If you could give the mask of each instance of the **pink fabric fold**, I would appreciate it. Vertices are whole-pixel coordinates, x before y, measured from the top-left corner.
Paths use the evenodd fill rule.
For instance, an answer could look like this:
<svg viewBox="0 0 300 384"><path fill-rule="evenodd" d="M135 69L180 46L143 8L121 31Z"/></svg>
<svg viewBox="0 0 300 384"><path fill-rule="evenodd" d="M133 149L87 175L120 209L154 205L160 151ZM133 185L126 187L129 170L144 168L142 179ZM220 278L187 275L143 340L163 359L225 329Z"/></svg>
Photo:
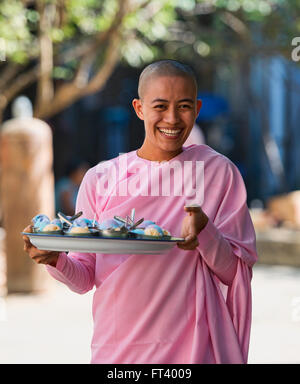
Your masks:
<svg viewBox="0 0 300 384"><path fill-rule="evenodd" d="M158 255L129 255L81 253L61 253L56 268L47 265L49 273L74 291L81 294L95 288L93 304L94 332L92 342L92 363L246 363L248 354L251 323L251 287L252 267L257 259L255 235L246 202L246 191L242 178L234 164L225 157L205 145L185 147L183 152L168 162L158 163L139 158L134 151L92 168L87 172L79 191L76 211L82 210L84 217L93 219L95 212L97 220L102 221L115 215L126 216L135 207L137 218L152 219L176 237L181 236L181 223L186 214L183 208L187 200L186 196L178 194L181 184L187 185L188 178L192 181L191 187L203 188L204 195L200 202L209 219L208 224L198 236L199 245L195 251L185 251L175 247L167 253ZM165 176L171 164L175 182L166 195ZM197 183L197 162L204 162L204 173L201 187ZM193 165L188 175L179 175L187 161ZM129 187L137 186L140 192L135 195L122 193ZM200 195L196 193L188 196L196 202ZM103 196L104 185L108 185L109 194Z"/></svg>

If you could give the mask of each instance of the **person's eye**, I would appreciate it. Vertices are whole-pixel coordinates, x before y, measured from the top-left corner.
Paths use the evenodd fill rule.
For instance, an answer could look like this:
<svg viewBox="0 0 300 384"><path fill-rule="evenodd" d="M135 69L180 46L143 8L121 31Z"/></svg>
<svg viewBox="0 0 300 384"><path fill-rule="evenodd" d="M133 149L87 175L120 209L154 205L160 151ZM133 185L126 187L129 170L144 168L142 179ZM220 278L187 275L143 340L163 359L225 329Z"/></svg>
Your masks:
<svg viewBox="0 0 300 384"><path fill-rule="evenodd" d="M183 104L178 107L181 109L191 109L192 108L191 105L187 104Z"/></svg>
<svg viewBox="0 0 300 384"><path fill-rule="evenodd" d="M155 105L154 108L157 109L164 109L165 107L165 105L161 104L159 105Z"/></svg>

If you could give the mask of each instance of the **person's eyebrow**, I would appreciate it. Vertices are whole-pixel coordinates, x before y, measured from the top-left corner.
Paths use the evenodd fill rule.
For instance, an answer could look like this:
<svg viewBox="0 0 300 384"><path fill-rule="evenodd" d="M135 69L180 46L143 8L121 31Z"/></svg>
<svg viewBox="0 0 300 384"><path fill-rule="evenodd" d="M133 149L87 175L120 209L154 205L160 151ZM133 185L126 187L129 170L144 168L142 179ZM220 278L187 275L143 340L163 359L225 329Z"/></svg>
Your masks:
<svg viewBox="0 0 300 384"><path fill-rule="evenodd" d="M168 102L168 100L164 99L157 98L157 99L152 100L151 104L152 103L159 102Z"/></svg>
<svg viewBox="0 0 300 384"><path fill-rule="evenodd" d="M178 101L179 103L184 102L188 102L193 104L194 102L194 100L189 98L184 98L186 99L182 99Z"/></svg>
<svg viewBox="0 0 300 384"><path fill-rule="evenodd" d="M194 100L189 98L184 98L186 99L181 99L177 102L179 103L184 102L188 102L193 104L194 102ZM156 98L158 99L154 99L151 103L160 102L168 102L168 100L164 99Z"/></svg>

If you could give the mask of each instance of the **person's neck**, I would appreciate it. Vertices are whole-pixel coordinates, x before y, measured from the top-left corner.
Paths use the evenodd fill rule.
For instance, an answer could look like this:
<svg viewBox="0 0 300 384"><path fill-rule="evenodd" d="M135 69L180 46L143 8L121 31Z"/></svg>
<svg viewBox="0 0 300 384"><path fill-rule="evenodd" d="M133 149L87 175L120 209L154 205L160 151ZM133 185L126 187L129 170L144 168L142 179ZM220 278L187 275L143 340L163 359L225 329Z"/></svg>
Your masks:
<svg viewBox="0 0 300 384"><path fill-rule="evenodd" d="M137 156L147 160L160 162L167 161L168 161L175 157L183 151L182 147L179 149L173 152L169 152L163 151L158 148L153 149L148 148L143 144L137 151Z"/></svg>

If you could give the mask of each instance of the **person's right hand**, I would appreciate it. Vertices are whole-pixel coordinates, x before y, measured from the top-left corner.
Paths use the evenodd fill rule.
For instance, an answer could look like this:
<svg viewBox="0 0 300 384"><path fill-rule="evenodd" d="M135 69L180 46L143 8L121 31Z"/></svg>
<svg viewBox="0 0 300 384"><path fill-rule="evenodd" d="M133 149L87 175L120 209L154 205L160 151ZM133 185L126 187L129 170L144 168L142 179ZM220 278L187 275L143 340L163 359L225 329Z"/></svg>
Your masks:
<svg viewBox="0 0 300 384"><path fill-rule="evenodd" d="M25 235L23 235L24 245L24 251L27 252L32 260L39 264L47 264L52 266L55 267L59 256L59 252L55 251L40 250L35 247L30 241L29 237ZM32 225L28 225L23 231L24 232L31 233L33 232L32 227Z"/></svg>

